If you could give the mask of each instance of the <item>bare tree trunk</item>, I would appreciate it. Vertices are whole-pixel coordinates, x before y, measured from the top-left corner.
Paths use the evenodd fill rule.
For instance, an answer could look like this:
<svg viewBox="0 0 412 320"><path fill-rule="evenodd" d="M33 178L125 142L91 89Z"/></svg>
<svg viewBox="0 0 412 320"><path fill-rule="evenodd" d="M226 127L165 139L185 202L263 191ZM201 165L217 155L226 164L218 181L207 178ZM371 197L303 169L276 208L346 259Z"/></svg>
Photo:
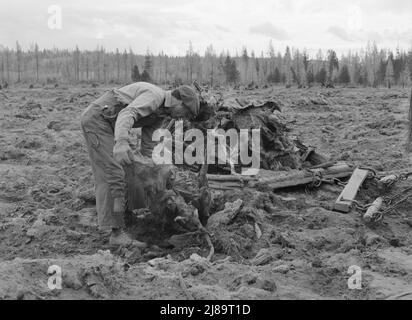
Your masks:
<svg viewBox="0 0 412 320"><path fill-rule="evenodd" d="M97 81L100 82L100 62L101 64L100 59L101 61L100 56L100 51L98 48L97 55L97 63L96 61L97 67Z"/></svg>
<svg viewBox="0 0 412 320"><path fill-rule="evenodd" d="M5 79L4 72L4 58L2 55L1 70L1 77L3 83Z"/></svg>
<svg viewBox="0 0 412 320"><path fill-rule="evenodd" d="M212 59L211 68L211 86L213 89L214 77L214 67L213 56L210 58Z"/></svg>
<svg viewBox="0 0 412 320"><path fill-rule="evenodd" d="M120 56L119 49L116 49L116 56L117 72L117 81L120 82Z"/></svg>
<svg viewBox="0 0 412 320"><path fill-rule="evenodd" d="M18 42L16 44L16 49L17 67L17 78L18 76L17 82L20 82L21 80L21 65L22 59L21 54L21 48Z"/></svg>
<svg viewBox="0 0 412 320"><path fill-rule="evenodd" d="M412 152L412 92L411 90L410 102L408 118L409 122L408 127L408 133L406 149L408 153Z"/></svg>
<svg viewBox="0 0 412 320"><path fill-rule="evenodd" d="M36 80L38 83L39 79L39 53L38 46L36 43L35 48L35 54L36 70Z"/></svg>
<svg viewBox="0 0 412 320"><path fill-rule="evenodd" d="M168 64L168 58L169 57L165 56L165 84L167 84L167 80Z"/></svg>
<svg viewBox="0 0 412 320"><path fill-rule="evenodd" d="M89 78L89 58L87 54L86 56L86 79L88 82Z"/></svg>
<svg viewBox="0 0 412 320"><path fill-rule="evenodd" d="M129 78L128 77L129 81L132 77L135 63L135 59L134 54L131 48L129 49L130 63L130 71Z"/></svg>
<svg viewBox="0 0 412 320"><path fill-rule="evenodd" d="M124 82L127 83L129 82L128 71L128 64L127 59L128 61L128 55L126 50L124 50L123 55L124 72ZM130 73L131 75L131 72Z"/></svg>
<svg viewBox="0 0 412 320"><path fill-rule="evenodd" d="M74 75L74 79L75 81L79 81L80 79L80 51L77 45L74 53L74 57L73 57L75 69Z"/></svg>
<svg viewBox="0 0 412 320"><path fill-rule="evenodd" d="M6 67L7 81L9 84L10 80L10 70L9 55L9 51L10 50L6 49Z"/></svg>

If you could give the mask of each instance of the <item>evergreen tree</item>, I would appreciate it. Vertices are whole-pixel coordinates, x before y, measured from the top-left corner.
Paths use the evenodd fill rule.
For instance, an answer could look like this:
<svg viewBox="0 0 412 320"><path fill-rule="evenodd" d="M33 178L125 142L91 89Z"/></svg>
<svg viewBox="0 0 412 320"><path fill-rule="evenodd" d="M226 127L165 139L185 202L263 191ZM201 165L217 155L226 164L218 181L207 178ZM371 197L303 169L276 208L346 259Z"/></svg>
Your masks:
<svg viewBox="0 0 412 320"><path fill-rule="evenodd" d="M348 84L352 81L351 80L349 72L349 69L347 65L344 65L341 69L338 80L340 81L338 82L344 84Z"/></svg>
<svg viewBox="0 0 412 320"><path fill-rule="evenodd" d="M358 82L360 85L367 86L368 84L368 73L367 68L364 62L359 65L359 75Z"/></svg>
<svg viewBox="0 0 412 320"><path fill-rule="evenodd" d="M309 86L314 82L315 82L315 77L314 73L313 66L310 68L308 68L308 70L306 74L307 80L307 82Z"/></svg>
<svg viewBox="0 0 412 320"><path fill-rule="evenodd" d="M270 73L267 79L268 82L271 83L276 83L276 84L280 83L282 79L281 76L279 69L276 66L275 69L273 73Z"/></svg>
<svg viewBox="0 0 412 320"><path fill-rule="evenodd" d="M394 83L394 73L393 60L393 56L394 55L390 54L388 60L386 68L385 77L385 81L387 85L387 86L390 90L391 87Z"/></svg>
<svg viewBox="0 0 412 320"><path fill-rule="evenodd" d="M141 77L138 66L136 65L135 64L132 71L132 75L131 77L133 82L137 82L140 81Z"/></svg>
<svg viewBox="0 0 412 320"><path fill-rule="evenodd" d="M307 71L308 73L309 61L309 57L306 51L304 51L302 59L303 59L303 65L306 73Z"/></svg>
<svg viewBox="0 0 412 320"><path fill-rule="evenodd" d="M117 81L120 82L120 53L118 48L116 48L116 58L117 74Z"/></svg>
<svg viewBox="0 0 412 320"><path fill-rule="evenodd" d="M124 71L124 78L127 83L128 80L128 76L126 75L130 74L128 72L128 54L126 50L127 49L125 49L122 56ZM132 71L133 70L129 71L132 72Z"/></svg>
<svg viewBox="0 0 412 320"><path fill-rule="evenodd" d="M246 84L248 81L248 74L249 58L248 54L247 49L245 46L242 51L242 58L244 66L244 70L245 80Z"/></svg>
<svg viewBox="0 0 412 320"><path fill-rule="evenodd" d="M231 84L235 83L239 80L240 76L240 74L238 70L237 71L236 61L232 59L231 59L229 55L227 55L224 65L223 69L225 74L227 83L231 83Z"/></svg>
<svg viewBox="0 0 412 320"><path fill-rule="evenodd" d="M410 79L412 82L412 48L411 48L408 54L408 64Z"/></svg>
<svg viewBox="0 0 412 320"><path fill-rule="evenodd" d="M288 86L288 87L292 85L292 74L291 70L292 66L292 61L290 48L287 45L284 59L284 71L286 86Z"/></svg>
<svg viewBox="0 0 412 320"><path fill-rule="evenodd" d="M140 81L147 82L151 82L152 80L150 74L146 71L148 70L144 70L140 76Z"/></svg>
<svg viewBox="0 0 412 320"><path fill-rule="evenodd" d="M193 78L194 60L195 53L194 52L193 45L191 41L189 41L189 47L186 53L186 64L187 80L190 84L192 82Z"/></svg>
<svg viewBox="0 0 412 320"><path fill-rule="evenodd" d="M326 83L327 79L327 72L325 67L322 67L317 73L315 76L315 81L323 85Z"/></svg>
<svg viewBox="0 0 412 320"><path fill-rule="evenodd" d="M207 70L206 73L207 74L209 78L210 86L212 86L213 88L214 83L214 79L216 71L215 69L216 69L215 63L216 55L213 45L209 45L206 49L205 55L206 65Z"/></svg>
<svg viewBox="0 0 412 320"><path fill-rule="evenodd" d="M275 50L273 44L271 39L269 43L267 55L269 56L269 74L274 72L275 64ZM263 56L263 51L262 53L262 58Z"/></svg>
<svg viewBox="0 0 412 320"><path fill-rule="evenodd" d="M19 43L17 41L16 43L16 49L17 67L17 75L18 77L17 81L19 82L21 81L22 67L22 49Z"/></svg>
<svg viewBox="0 0 412 320"><path fill-rule="evenodd" d="M37 43L36 42L34 49L35 58L36 68L36 81L39 81L39 48Z"/></svg>
<svg viewBox="0 0 412 320"><path fill-rule="evenodd" d="M153 73L153 65L152 56L149 51L148 49L144 58L144 70L142 74L142 78L143 76L143 74L146 70L146 74L148 74L144 76L147 77L149 81L152 77Z"/></svg>
<svg viewBox="0 0 412 320"><path fill-rule="evenodd" d="M260 66L259 59L257 56L255 59L255 68L257 76L257 82L260 83Z"/></svg>
<svg viewBox="0 0 412 320"><path fill-rule="evenodd" d="M406 58L404 54L400 52L399 46L396 51L396 56L397 57L393 58L393 68L394 84L395 84L399 83L401 76L401 74L403 70L406 63Z"/></svg>
<svg viewBox="0 0 412 320"><path fill-rule="evenodd" d="M401 83L403 88L409 84L410 82L410 75L408 65L407 67L406 63L400 75L400 83Z"/></svg>
<svg viewBox="0 0 412 320"><path fill-rule="evenodd" d="M339 61L337 57L336 52L333 50L329 50L328 53L328 79L331 83L334 79L334 71L337 70L338 72L339 68Z"/></svg>
<svg viewBox="0 0 412 320"><path fill-rule="evenodd" d="M379 68L377 74L377 79L378 83L382 84L385 83L386 67L387 65L383 59L380 61Z"/></svg>

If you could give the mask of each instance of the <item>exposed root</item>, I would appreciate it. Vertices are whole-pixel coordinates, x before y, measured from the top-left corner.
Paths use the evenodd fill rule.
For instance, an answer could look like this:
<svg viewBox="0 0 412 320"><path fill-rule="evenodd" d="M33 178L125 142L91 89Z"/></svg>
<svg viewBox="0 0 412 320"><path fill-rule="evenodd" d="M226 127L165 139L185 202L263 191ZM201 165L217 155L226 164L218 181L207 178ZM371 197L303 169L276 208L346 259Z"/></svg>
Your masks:
<svg viewBox="0 0 412 320"><path fill-rule="evenodd" d="M188 300L195 300L193 296L188 289L181 273L178 274L179 279L179 283L181 288L184 292Z"/></svg>
<svg viewBox="0 0 412 320"><path fill-rule="evenodd" d="M214 254L214 247L212 242L208 233L205 233L205 238L210 248L210 251L208 257L207 255L207 260L210 261L211 261L212 258Z"/></svg>

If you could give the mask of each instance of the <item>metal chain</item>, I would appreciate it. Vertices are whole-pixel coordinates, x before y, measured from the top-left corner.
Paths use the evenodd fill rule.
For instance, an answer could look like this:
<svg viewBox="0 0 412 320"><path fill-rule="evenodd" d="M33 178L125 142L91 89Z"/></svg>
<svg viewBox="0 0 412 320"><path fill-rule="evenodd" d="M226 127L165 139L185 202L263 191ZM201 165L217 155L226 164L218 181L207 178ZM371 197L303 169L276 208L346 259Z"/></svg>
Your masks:
<svg viewBox="0 0 412 320"><path fill-rule="evenodd" d="M392 211L412 197L412 192L401 199L401 196L410 191L412 191L412 187L408 187L408 188L399 193L396 194L391 197L384 197L384 203L388 206L386 209L378 211L373 218L372 222L376 223L382 220L384 216ZM342 187L345 187L347 183L345 183L337 178L325 179L322 178L322 172L315 172L313 176L313 181L305 189L306 193L308 187L314 188L318 188L324 183L335 184ZM406 181L411 175L412 177L412 172L402 173L404 174L394 175L395 179L390 180L387 184L387 186L391 186L395 183L401 181ZM362 214L367 213L366 212L373 203L364 205L359 202L355 200L352 200L352 207ZM365 166L359 166L358 169L368 170L371 174L366 178L369 180L373 179L376 180L380 180L384 176L379 176L374 168L369 167ZM394 203L393 202L400 198L400 200Z"/></svg>
<svg viewBox="0 0 412 320"><path fill-rule="evenodd" d="M352 200L352 207L361 214L365 214L369 208L373 204L369 204L363 205L358 202L359 201L354 200ZM378 212L375 216L372 222L376 223L377 222L383 219L383 214L382 212Z"/></svg>
<svg viewBox="0 0 412 320"><path fill-rule="evenodd" d="M378 211L373 218L372 222L376 223L382 220L384 216L388 214L393 211L402 204L411 198L412 198L412 192L401 198L401 196L408 192L412 190L412 187L408 187L408 188L399 193L392 196L393 197L388 197L384 198L384 203L389 206L386 209ZM353 207L359 212L361 213L365 213L372 204L368 204L364 205L360 204L358 201L354 200L352 202ZM400 198L401 199L394 203L395 200L399 199Z"/></svg>
<svg viewBox="0 0 412 320"><path fill-rule="evenodd" d="M412 197L412 193L404 197L400 200L391 206L384 210L382 212L383 216L385 214L387 214L394 210L399 206L408 200Z"/></svg>
<svg viewBox="0 0 412 320"><path fill-rule="evenodd" d="M387 187L391 187L393 185L397 182L401 181L405 181L408 180L409 177L412 176L412 172L406 172L408 173L403 173L396 175L395 174L391 176L379 176L381 182L383 179L384 178L388 178L393 176L395 178L384 181L384 183Z"/></svg>
<svg viewBox="0 0 412 320"><path fill-rule="evenodd" d="M385 197L384 200L388 205L392 205L392 203L406 193L412 190L412 186L407 188L401 192L395 194L390 197Z"/></svg>
<svg viewBox="0 0 412 320"><path fill-rule="evenodd" d="M327 179L322 178L322 173L320 172L315 172L313 176L313 180L309 185L309 187L314 188L319 188L323 183L330 184L335 184L341 187L345 187L347 183L345 183L337 178L333 178Z"/></svg>
<svg viewBox="0 0 412 320"><path fill-rule="evenodd" d="M377 176L377 172L374 168L366 166L360 166L357 168L364 170L366 170L370 172L370 175L368 175L367 179L371 180L372 179L377 179L378 175Z"/></svg>

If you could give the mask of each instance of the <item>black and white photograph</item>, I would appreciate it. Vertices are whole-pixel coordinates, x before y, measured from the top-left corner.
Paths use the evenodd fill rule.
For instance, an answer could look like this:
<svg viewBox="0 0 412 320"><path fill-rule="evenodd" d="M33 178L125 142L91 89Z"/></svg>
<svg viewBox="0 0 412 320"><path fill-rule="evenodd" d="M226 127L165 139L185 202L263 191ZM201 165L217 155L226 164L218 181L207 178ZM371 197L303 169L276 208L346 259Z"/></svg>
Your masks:
<svg viewBox="0 0 412 320"><path fill-rule="evenodd" d="M412 0L116 0L18 0L0 2L0 300L97 300L151 302L149 313L158 318L249 317L265 310L255 305L258 301L357 300L412 300Z"/></svg>

